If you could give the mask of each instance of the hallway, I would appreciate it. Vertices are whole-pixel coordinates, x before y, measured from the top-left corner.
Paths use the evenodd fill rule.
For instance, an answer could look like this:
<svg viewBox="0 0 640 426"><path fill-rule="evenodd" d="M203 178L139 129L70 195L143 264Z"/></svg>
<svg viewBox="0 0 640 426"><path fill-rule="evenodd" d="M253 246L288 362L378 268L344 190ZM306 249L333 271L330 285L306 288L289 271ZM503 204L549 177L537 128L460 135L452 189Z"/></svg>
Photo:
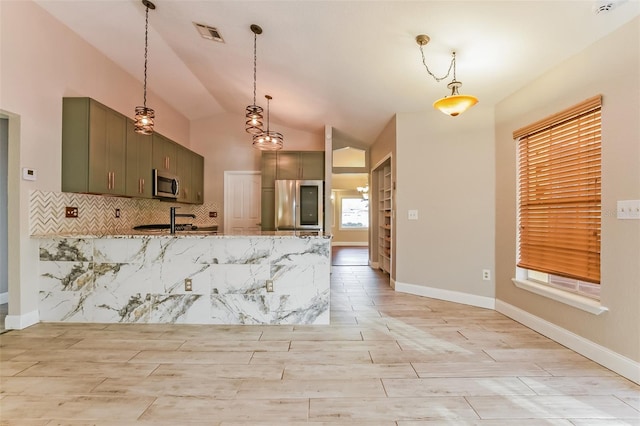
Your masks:
<svg viewBox="0 0 640 426"><path fill-rule="evenodd" d="M229 326L90 324L42 324L0 335L1 360L0 423L40 425L64 423L106 425L143 424L147 425L280 426L308 424L322 426L520 425L638 425L640 420L640 387L494 311L393 292L384 274L365 266L333 266L332 271L331 326Z"/></svg>

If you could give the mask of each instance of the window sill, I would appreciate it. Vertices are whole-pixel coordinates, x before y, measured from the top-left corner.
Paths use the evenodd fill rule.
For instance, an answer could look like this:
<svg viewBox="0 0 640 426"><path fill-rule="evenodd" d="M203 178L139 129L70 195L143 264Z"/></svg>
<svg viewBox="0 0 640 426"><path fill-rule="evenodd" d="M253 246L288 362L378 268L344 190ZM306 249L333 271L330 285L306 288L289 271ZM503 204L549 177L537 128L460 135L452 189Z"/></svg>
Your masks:
<svg viewBox="0 0 640 426"><path fill-rule="evenodd" d="M512 281L516 287L571 306L598 316L609 309L601 305L599 301L551 287L531 281L513 278Z"/></svg>

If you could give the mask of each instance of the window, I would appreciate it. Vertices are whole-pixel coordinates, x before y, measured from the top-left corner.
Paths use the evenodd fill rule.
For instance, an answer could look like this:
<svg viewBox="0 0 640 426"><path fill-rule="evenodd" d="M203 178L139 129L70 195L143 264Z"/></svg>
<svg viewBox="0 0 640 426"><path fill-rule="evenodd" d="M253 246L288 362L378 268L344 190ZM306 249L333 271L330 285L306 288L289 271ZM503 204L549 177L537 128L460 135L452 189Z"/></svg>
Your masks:
<svg viewBox="0 0 640 426"><path fill-rule="evenodd" d="M518 267L528 270L528 278L591 297L597 297L600 280L601 193L601 96L597 96L566 110L514 132L514 137L518 142Z"/></svg>
<svg viewBox="0 0 640 426"><path fill-rule="evenodd" d="M347 230L368 229L369 223L369 215L368 211L369 207L369 201L364 199L361 197L341 197L340 226L340 230Z"/></svg>

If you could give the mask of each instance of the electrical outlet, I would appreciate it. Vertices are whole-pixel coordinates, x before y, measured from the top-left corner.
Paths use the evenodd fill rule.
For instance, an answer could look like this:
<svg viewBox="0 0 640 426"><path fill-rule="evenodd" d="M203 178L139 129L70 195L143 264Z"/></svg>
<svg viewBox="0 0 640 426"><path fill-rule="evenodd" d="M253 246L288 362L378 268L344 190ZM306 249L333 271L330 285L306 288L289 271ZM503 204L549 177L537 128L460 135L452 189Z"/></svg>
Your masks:
<svg viewBox="0 0 640 426"><path fill-rule="evenodd" d="M77 218L78 216L78 208L76 207L65 207L65 217L68 218Z"/></svg>
<svg viewBox="0 0 640 426"><path fill-rule="evenodd" d="M116 208L115 211L115 218L120 218L121 216L121 210L118 208Z"/></svg>
<svg viewBox="0 0 640 426"><path fill-rule="evenodd" d="M268 292L272 292L274 291L273 280L266 280L266 291Z"/></svg>
<svg viewBox="0 0 640 426"><path fill-rule="evenodd" d="M187 277L184 281L185 287L185 291L192 291L192 279L188 278Z"/></svg>
<svg viewBox="0 0 640 426"><path fill-rule="evenodd" d="M210 211L209 213L209 217L212 218L217 218L217 211Z"/></svg>
<svg viewBox="0 0 640 426"><path fill-rule="evenodd" d="M484 281L488 281L491 280L491 273L489 269L484 269L482 272L482 278Z"/></svg>

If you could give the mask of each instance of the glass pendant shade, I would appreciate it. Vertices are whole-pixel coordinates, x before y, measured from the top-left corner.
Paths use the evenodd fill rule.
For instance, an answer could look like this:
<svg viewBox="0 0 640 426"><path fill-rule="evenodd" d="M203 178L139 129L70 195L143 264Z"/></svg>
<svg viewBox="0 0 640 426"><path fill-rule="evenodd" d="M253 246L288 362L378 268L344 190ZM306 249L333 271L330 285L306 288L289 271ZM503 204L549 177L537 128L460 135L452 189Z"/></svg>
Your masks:
<svg viewBox="0 0 640 426"><path fill-rule="evenodd" d="M455 117L459 115L476 104L478 100L476 97L468 95L459 95L458 89L462 86L462 82L457 81L454 76L454 80L450 82L447 86L451 91L451 96L446 96L438 100L433 104L434 108L439 110L445 114Z"/></svg>
<svg viewBox="0 0 640 426"><path fill-rule="evenodd" d="M439 110L445 114L452 116L457 116L464 112L468 109L475 105L479 101L476 97L468 95L454 95L452 96L446 96L438 100L433 104L434 108Z"/></svg>
<svg viewBox="0 0 640 426"><path fill-rule="evenodd" d="M155 113L153 109L147 107L141 106L137 106L135 109L135 116L134 129L136 133L147 135L151 135L153 132Z"/></svg>

